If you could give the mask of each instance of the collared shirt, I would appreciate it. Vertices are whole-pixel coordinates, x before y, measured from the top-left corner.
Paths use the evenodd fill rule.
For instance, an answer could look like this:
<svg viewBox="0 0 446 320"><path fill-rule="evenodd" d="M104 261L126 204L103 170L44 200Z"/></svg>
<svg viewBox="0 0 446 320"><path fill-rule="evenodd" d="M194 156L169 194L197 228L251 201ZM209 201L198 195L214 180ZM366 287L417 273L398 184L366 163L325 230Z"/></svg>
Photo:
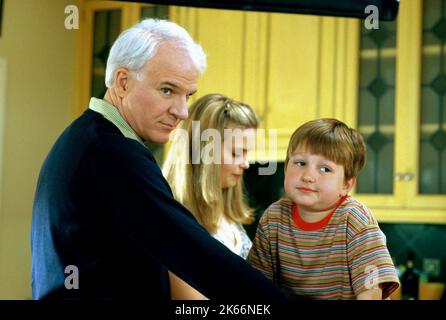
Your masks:
<svg viewBox="0 0 446 320"><path fill-rule="evenodd" d="M114 124L121 132L125 137L136 140L137 141L144 145L146 144L142 140L130 126L121 115L118 110L115 106L102 99L92 97L90 100L89 109L90 109L99 113L105 118Z"/></svg>

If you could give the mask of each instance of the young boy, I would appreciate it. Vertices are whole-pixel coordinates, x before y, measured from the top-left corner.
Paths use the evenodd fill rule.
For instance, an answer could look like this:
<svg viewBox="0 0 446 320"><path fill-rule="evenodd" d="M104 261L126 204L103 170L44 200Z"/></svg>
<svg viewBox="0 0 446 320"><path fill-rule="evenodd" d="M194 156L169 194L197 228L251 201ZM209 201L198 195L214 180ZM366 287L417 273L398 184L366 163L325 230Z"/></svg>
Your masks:
<svg viewBox="0 0 446 320"><path fill-rule="evenodd" d="M308 295L316 299L386 299L399 285L398 277L387 248L385 237L371 211L362 203L347 195L354 185L358 174L365 164L366 150L362 137L358 132L335 119L320 119L305 123L294 132L289 143L285 164L285 179L284 186L287 197L279 200L271 205L261 217L253 245L248 257L248 262L290 294Z"/></svg>

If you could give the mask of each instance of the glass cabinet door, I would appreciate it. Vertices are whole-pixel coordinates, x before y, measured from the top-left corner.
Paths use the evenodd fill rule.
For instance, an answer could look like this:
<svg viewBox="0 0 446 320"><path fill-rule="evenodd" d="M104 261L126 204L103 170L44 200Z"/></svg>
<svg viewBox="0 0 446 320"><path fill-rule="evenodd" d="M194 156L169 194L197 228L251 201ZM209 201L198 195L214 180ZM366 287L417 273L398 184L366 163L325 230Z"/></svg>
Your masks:
<svg viewBox="0 0 446 320"><path fill-rule="evenodd" d="M124 20L124 4L120 2L106 1L89 1L80 1L80 11L81 23L77 37L77 71L78 75L76 112L75 116L80 115L87 107L91 97L97 97L102 98L105 92L105 85L104 81L105 73L105 68L109 50L112 44L121 31Z"/></svg>
<svg viewBox="0 0 446 320"><path fill-rule="evenodd" d="M396 72L397 50L397 21L385 22L380 20L378 29L366 29L363 23L360 27L358 92L357 117L357 129L363 135L367 149L367 161L365 166L358 177L355 191L357 196L369 205L401 206L403 200L398 193L397 183L400 177L395 174L396 112Z"/></svg>
<svg viewBox="0 0 446 320"><path fill-rule="evenodd" d="M395 99L396 33L396 21L391 22L380 22L379 29L375 30L368 30L361 24L360 57L360 68L357 125L359 131L363 136L367 146L368 156L366 165L358 178L356 192L362 194L394 194L393 184L394 168L393 169L395 138Z"/></svg>
<svg viewBox="0 0 446 320"><path fill-rule="evenodd" d="M145 5L140 8L140 19L145 18L152 18L167 19L169 18L168 9L169 7L165 5Z"/></svg>
<svg viewBox="0 0 446 320"><path fill-rule="evenodd" d="M99 9L93 11L93 45L91 55L92 53L91 88L91 96L102 99L104 97L106 89L105 82L105 70L109 52L112 45L121 32L121 23L122 9Z"/></svg>
<svg viewBox="0 0 446 320"><path fill-rule="evenodd" d="M439 1L424 1L423 11L422 34L421 73L420 130L419 170L420 176L418 183L419 194L425 195L446 194L446 0Z"/></svg>

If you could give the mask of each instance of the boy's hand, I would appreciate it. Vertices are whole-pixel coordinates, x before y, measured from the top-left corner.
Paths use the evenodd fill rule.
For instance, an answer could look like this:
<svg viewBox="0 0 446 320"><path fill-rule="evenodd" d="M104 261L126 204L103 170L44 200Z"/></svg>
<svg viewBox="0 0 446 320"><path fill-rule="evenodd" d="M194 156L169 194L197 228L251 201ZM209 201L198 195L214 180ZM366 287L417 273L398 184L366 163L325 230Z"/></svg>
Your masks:
<svg viewBox="0 0 446 320"><path fill-rule="evenodd" d="M381 288L377 288L375 289L370 289L365 291L361 293L357 296L357 300L382 300L382 290Z"/></svg>

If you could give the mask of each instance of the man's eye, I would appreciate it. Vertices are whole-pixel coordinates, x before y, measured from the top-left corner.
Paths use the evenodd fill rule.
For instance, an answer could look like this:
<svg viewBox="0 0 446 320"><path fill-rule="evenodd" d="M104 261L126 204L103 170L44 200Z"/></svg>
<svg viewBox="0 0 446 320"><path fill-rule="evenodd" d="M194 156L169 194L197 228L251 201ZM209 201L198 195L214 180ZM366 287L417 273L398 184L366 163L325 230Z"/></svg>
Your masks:
<svg viewBox="0 0 446 320"><path fill-rule="evenodd" d="M190 96L191 98L193 94L189 94L186 96L186 100L187 102L190 98Z"/></svg>
<svg viewBox="0 0 446 320"><path fill-rule="evenodd" d="M172 90L169 88L161 88L161 92L166 95L170 95L172 94Z"/></svg>
<svg viewBox="0 0 446 320"><path fill-rule="evenodd" d="M327 167L322 167L320 168L321 172L327 173L332 171Z"/></svg>

